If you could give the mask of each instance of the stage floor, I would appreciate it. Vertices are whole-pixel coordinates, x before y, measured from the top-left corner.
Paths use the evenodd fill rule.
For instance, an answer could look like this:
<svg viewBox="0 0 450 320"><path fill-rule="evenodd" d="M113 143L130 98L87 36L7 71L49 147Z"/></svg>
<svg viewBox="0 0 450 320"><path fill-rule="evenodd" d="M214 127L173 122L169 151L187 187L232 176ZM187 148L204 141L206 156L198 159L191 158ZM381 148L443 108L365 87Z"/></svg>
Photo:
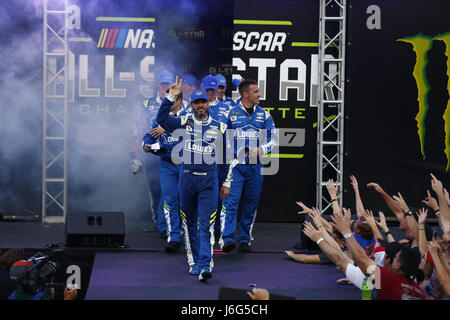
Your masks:
<svg viewBox="0 0 450 320"><path fill-rule="evenodd" d="M217 300L220 287L227 287L248 290L250 284L269 289L272 293L306 300L325 299L338 299L343 300L360 299L361 295L360 291L352 286L336 284L336 280L345 276L333 265L305 265L292 261L284 254L284 250L302 251L293 247L300 243L299 223L256 223L254 229L254 239L252 252L244 254L233 251L227 255L217 251L214 255L214 263L213 278L206 283L199 282L197 278L188 274L187 259L183 247L175 254L164 254L165 239L161 239L151 223L145 224L138 220L126 222L125 248L99 248L91 249L67 248L67 250L80 254L94 251L94 258L90 265L91 270L88 287L84 289L85 299L94 300ZM45 245L52 244L64 249L64 224L44 224L37 222L2 222L0 224L0 248L22 248L38 251L44 249ZM214 248L219 249L217 243Z"/></svg>

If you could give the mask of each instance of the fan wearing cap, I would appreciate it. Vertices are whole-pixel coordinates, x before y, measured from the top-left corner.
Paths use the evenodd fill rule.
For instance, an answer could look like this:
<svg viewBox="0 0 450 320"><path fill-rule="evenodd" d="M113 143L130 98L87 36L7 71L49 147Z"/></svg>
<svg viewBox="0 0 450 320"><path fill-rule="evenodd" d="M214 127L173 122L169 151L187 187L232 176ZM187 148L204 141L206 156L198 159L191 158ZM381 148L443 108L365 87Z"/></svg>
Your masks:
<svg viewBox="0 0 450 320"><path fill-rule="evenodd" d="M218 84L217 95L218 100L223 102L231 107L233 107L235 104L234 100L230 97L226 97L225 94L226 89L227 87L227 83L226 78L222 75L217 73L216 78Z"/></svg>
<svg viewBox="0 0 450 320"><path fill-rule="evenodd" d="M162 238L167 238L167 228L163 211L163 202L161 197L160 176L160 158L149 154L140 154L138 157L138 152L141 148L142 137L146 134L147 130L153 123L156 118L157 113L162 101L167 94L166 92L175 79L171 72L164 70L158 76L158 92L153 96L143 101L136 120L134 142L134 147L131 156L130 162L132 166L137 162L139 162L136 170L132 170L134 174L140 172L144 166L147 178L150 192L152 213L153 220L156 224L156 228ZM143 162L137 158L143 159L145 166L141 164Z"/></svg>
<svg viewBox="0 0 450 320"><path fill-rule="evenodd" d="M199 281L205 281L212 277L213 261L212 257L213 251L212 245L214 238L214 222L217 216L218 175L216 168L218 162L216 150L223 147L226 124L220 121L221 118L215 118L208 107L208 96L203 90L195 90L191 96L191 105L193 112L179 117L169 116L170 110L182 88L182 80L177 77L175 83L171 86L168 97L163 100L157 116L157 122L167 131L173 131L172 136L183 136L183 141L179 145L182 149L179 189L180 203L180 212L185 232L185 242L189 267L189 273L193 275L199 275ZM224 182L220 191L222 197L228 196L231 182L231 173ZM173 151L172 157L176 156Z"/></svg>
<svg viewBox="0 0 450 320"><path fill-rule="evenodd" d="M211 75L203 77L201 87L206 93L208 98L209 107L209 111L215 119L216 118L220 117L226 114L230 110L230 106L221 101L217 97L218 83L216 77Z"/></svg>

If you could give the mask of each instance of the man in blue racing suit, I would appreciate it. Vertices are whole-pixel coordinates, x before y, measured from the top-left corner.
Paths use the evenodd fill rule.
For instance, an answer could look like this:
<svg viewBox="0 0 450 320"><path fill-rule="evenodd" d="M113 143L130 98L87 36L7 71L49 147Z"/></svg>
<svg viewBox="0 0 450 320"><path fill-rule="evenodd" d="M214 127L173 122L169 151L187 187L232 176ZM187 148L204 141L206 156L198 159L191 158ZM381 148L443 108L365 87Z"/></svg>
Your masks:
<svg viewBox="0 0 450 320"><path fill-rule="evenodd" d="M182 128L172 133L172 136L183 136L183 141L179 145L183 152L179 185L180 205L180 212L185 232L185 242L189 267L189 273L194 275L199 274L199 281L205 281L212 277L213 259L212 260L214 237L213 228L217 213L218 185L216 149L223 148L223 142L226 124L213 117L208 111L208 98L205 92L200 90L194 91L191 96L191 105L193 112L179 118L169 116L170 108L176 97L181 91L181 78L178 84L178 76L175 83L171 86L168 97L163 101L157 116L157 122L165 129L170 131ZM231 173L221 188L220 193L222 198L226 197L230 191ZM178 150L174 148L172 155L176 154Z"/></svg>
<svg viewBox="0 0 450 320"><path fill-rule="evenodd" d="M174 78L171 72L165 70L158 75L158 92L153 96L147 99L143 102L135 123L134 148L130 155L131 159L130 163L132 168L132 172L135 174L141 171L143 166L138 155L142 139L148 129L152 124L156 118L157 113L162 100L166 95L166 91L173 82ZM164 239L166 236L167 228L164 216L161 195L159 166L160 158L153 155L145 154L143 158L145 166L145 171L148 182L151 198L152 216L157 230Z"/></svg>
<svg viewBox="0 0 450 320"><path fill-rule="evenodd" d="M235 248L234 236L236 231L237 215L240 199L242 206L240 224L240 233L238 237L239 251L244 252L249 251L253 239L252 232L263 182L262 169L263 165L258 158L271 152L272 148L278 143L278 137L275 130L274 122L271 115L258 105L261 96L256 80L246 79L241 82L239 86L241 101L227 113L227 128L232 134L232 146L240 164L236 165L233 170L233 179L229 196L223 200L220 218L222 235L219 241L222 251L228 252Z"/></svg>
<svg viewBox="0 0 450 320"><path fill-rule="evenodd" d="M169 253L177 251L181 244L180 233L179 201L178 190L180 166L172 161L171 154L173 147L179 143L179 139L173 138L170 133L166 132L162 127L160 127L155 119L151 129L156 130L148 130L143 139L143 148L145 152L150 152L157 155L161 158L160 165L160 173L161 193L163 201L163 205L164 215L167 227L167 243L164 250ZM183 100L183 95L182 93L176 97L176 102L171 106L170 115L179 117L183 112L182 104Z"/></svg>

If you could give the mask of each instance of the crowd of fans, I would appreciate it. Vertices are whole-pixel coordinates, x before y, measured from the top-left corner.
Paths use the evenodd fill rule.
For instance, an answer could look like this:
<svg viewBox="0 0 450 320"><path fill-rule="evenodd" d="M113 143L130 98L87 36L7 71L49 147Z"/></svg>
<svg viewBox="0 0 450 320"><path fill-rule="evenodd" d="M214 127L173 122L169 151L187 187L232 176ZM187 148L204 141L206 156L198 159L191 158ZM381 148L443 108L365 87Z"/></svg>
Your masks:
<svg viewBox="0 0 450 320"><path fill-rule="evenodd" d="M328 181L327 188L332 204L333 214L328 217L315 208L309 208L301 202L296 203L303 209L298 213L306 216L303 226L303 233L320 248L322 254L297 254L292 251L284 251L290 258L301 263L334 263L346 276L337 282L352 284L361 290L363 299L395 300L406 299L436 300L449 299L450 293L450 196L441 182L431 173L431 187L434 194L427 190L427 195L422 202L427 208L414 209L409 206L401 194L390 196L376 182L366 185L381 195L387 205L399 222L399 229L404 234L404 239L395 239L387 225L385 215L380 210L377 221L373 212L365 208L362 202L356 177L349 177L355 193L356 207L356 215L352 216L350 209L341 208L337 199L338 189L332 180ZM434 230L427 221L429 210L437 219L440 225Z"/></svg>

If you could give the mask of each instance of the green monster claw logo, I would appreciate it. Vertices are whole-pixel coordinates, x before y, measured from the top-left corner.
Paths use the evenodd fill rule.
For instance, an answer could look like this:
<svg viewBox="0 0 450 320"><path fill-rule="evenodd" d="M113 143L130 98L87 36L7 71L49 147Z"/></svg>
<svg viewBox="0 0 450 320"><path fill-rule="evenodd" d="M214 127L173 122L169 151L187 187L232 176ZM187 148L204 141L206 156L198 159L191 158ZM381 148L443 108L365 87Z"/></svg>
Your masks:
<svg viewBox="0 0 450 320"><path fill-rule="evenodd" d="M450 32L449 32L432 37L421 34L415 36L407 37L396 40L399 41L406 42L412 44L413 50L416 54L416 63L414 67L413 73L418 89L418 95L417 99L419 104L419 110L415 119L417 122L418 132L423 159L425 160L425 144L426 128L425 121L429 109L428 96L430 90L430 86L427 78L426 69L428 64L427 53L432 47L433 41L436 40L442 41L446 44L447 68L447 75L449 78L447 85L447 90L450 96L450 44ZM445 139L445 152L447 159L446 171L448 171L450 167L450 97L443 117L444 121Z"/></svg>

